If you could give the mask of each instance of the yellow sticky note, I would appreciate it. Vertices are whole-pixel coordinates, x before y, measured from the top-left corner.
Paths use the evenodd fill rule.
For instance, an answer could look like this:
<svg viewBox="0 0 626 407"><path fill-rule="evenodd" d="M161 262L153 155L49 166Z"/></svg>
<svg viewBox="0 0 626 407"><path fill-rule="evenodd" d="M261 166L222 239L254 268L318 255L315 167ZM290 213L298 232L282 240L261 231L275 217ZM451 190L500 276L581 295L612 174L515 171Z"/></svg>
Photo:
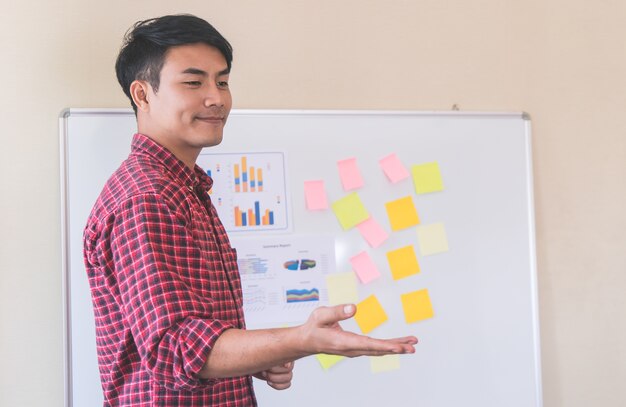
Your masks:
<svg viewBox="0 0 626 407"><path fill-rule="evenodd" d="M371 295L357 305L357 311L354 318L363 333L367 334L380 325L385 322L388 318L382 306L375 295Z"/></svg>
<svg viewBox="0 0 626 407"><path fill-rule="evenodd" d="M347 272L345 273L336 273L327 275L326 280L329 302L330 305L336 305L350 303L356 303L358 300L358 293L356 275L352 272Z"/></svg>
<svg viewBox="0 0 626 407"><path fill-rule="evenodd" d="M413 323L434 317L434 313L429 295L427 289L423 289L401 295L401 300L406 322L409 323Z"/></svg>
<svg viewBox="0 0 626 407"><path fill-rule="evenodd" d="M316 357L321 366L324 370L327 370L345 358L344 356L335 355L321 354L317 354Z"/></svg>
<svg viewBox="0 0 626 407"><path fill-rule="evenodd" d="M442 223L434 223L436 224L423 225L417 226L418 243L419 241L420 253L424 256L431 255L448 251L449 249L445 228Z"/></svg>
<svg viewBox="0 0 626 407"><path fill-rule="evenodd" d="M395 231L407 228L419 224L419 218L411 196L407 196L393 201L387 202L385 205L392 231Z"/></svg>
<svg viewBox="0 0 626 407"><path fill-rule="evenodd" d="M420 268L415 253L413 246L411 245L399 249L387 252L387 257L391 272L394 280L398 280L420 272Z"/></svg>
<svg viewBox="0 0 626 407"><path fill-rule="evenodd" d="M411 168L415 189L417 194L421 194L439 191L444 189L442 178L440 172L438 162L431 162L412 166Z"/></svg>
<svg viewBox="0 0 626 407"><path fill-rule="evenodd" d="M377 373L389 371L396 370L400 368L400 356L396 354L392 354L388 355L374 357L370 357L370 366L372 373Z"/></svg>
<svg viewBox="0 0 626 407"><path fill-rule="evenodd" d="M369 218L369 214L357 193L353 192L340 199L332 204L332 208L343 229L346 230L350 229Z"/></svg>

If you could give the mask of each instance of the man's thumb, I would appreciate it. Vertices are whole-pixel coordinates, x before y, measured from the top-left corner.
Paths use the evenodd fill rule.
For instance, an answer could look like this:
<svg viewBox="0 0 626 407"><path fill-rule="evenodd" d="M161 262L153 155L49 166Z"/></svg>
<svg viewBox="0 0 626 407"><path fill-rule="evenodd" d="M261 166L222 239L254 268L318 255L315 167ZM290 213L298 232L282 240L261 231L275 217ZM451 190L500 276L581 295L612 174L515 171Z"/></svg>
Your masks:
<svg viewBox="0 0 626 407"><path fill-rule="evenodd" d="M353 317L356 311L356 306L353 304L345 304L341 305L327 307L323 307L317 308L314 312L314 317L320 324L330 326L336 323Z"/></svg>
<svg viewBox="0 0 626 407"><path fill-rule="evenodd" d="M352 317L356 312L356 308L354 304L345 304L347 305L343 305L343 307L342 311L345 317L341 319L346 319Z"/></svg>

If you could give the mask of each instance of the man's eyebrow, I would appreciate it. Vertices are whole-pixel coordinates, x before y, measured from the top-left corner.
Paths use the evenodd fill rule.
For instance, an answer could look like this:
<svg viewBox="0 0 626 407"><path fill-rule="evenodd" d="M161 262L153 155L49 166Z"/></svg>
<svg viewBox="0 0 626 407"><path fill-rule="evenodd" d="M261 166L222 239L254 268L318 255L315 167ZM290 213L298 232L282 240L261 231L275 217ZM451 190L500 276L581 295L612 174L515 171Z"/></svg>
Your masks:
<svg viewBox="0 0 626 407"><path fill-rule="evenodd" d="M181 72L184 74L190 74L204 76L208 76L207 72L201 69L190 67ZM220 76L225 75L230 73L230 69L226 68L219 72L218 71L218 76Z"/></svg>
<svg viewBox="0 0 626 407"><path fill-rule="evenodd" d="M181 72L184 74L190 74L197 75L206 76L209 74L205 71L197 68L190 67Z"/></svg>

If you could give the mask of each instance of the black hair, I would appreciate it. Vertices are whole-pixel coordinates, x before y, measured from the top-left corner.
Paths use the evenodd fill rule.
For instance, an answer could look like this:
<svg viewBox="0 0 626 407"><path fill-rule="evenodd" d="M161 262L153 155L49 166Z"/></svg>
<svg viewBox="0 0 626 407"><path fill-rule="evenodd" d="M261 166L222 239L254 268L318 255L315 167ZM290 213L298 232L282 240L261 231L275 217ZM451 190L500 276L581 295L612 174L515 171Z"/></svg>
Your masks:
<svg viewBox="0 0 626 407"><path fill-rule="evenodd" d="M154 90L158 91L160 80L160 73L164 63L166 52L172 47L190 44L203 43L218 49L225 58L229 71L232 61L232 48L228 41L208 22L198 17L186 14L169 15L136 22L125 35L123 44L116 61L115 67L117 78L126 96L130 99L133 109L137 114L137 108L130 93L130 84L136 80L146 80Z"/></svg>

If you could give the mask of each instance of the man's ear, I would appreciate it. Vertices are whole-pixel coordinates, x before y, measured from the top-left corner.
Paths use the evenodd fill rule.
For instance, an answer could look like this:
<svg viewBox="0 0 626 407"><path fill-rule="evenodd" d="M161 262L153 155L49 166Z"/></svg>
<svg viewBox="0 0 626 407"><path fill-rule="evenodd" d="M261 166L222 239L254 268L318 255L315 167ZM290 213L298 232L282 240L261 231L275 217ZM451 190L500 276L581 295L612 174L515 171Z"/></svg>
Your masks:
<svg viewBox="0 0 626 407"><path fill-rule="evenodd" d="M136 80L131 83L130 88L130 94L138 110L145 111L149 109L148 94L150 85L146 81Z"/></svg>

